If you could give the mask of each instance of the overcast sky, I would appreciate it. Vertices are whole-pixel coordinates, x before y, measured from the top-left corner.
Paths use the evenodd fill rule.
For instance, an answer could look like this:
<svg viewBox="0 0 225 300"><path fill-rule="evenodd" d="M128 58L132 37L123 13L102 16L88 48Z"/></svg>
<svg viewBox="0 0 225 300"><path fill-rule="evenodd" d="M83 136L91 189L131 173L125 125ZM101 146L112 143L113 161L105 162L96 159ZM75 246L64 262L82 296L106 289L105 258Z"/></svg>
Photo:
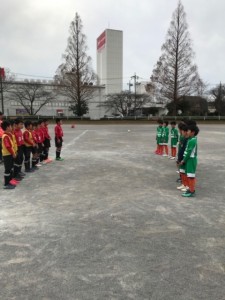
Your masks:
<svg viewBox="0 0 225 300"><path fill-rule="evenodd" d="M0 66L7 68L16 73L40 76L53 77L58 66L62 61L61 57L65 50L69 33L69 26L77 11L83 22L83 33L87 36L88 54L92 57L94 70L96 71L96 38L107 28L122 30L124 35L124 85L135 72L143 81L149 79L153 68L161 53L161 47L163 43L172 18L172 14L177 6L178 0L96 0L0 0ZM195 60L198 66L200 75L203 80L213 85L221 81L225 82L224 76L225 68L225 16L225 0L182 0L187 17L190 33L193 43L193 49L196 55ZM21 74L17 78L25 78Z"/></svg>

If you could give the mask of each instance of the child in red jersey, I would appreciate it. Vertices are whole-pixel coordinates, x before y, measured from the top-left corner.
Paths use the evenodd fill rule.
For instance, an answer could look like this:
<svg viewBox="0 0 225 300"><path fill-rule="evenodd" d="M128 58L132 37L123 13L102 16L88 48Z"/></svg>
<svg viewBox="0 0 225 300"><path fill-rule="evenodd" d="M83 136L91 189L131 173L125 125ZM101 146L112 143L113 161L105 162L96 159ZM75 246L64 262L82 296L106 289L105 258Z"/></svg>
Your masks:
<svg viewBox="0 0 225 300"><path fill-rule="evenodd" d="M60 157L62 147L63 139L63 131L61 126L62 124L62 120L58 118L56 119L55 132L55 139L56 155L56 159L57 161L61 161L64 159Z"/></svg>
<svg viewBox="0 0 225 300"><path fill-rule="evenodd" d="M53 162L51 161L53 160L48 157L49 153L49 148L51 147L51 143L50 142L51 138L49 134L48 127L48 119L45 119L44 122L44 132L45 136L44 141L44 147L43 152L44 156L44 160L46 163Z"/></svg>
<svg viewBox="0 0 225 300"><path fill-rule="evenodd" d="M2 152L5 170L4 175L4 189L14 189L16 185L12 181L13 173L13 169L14 159L16 158L16 154L14 149L12 136L11 131L12 133L12 127L9 121L3 121L1 125L4 132L2 138Z"/></svg>
<svg viewBox="0 0 225 300"><path fill-rule="evenodd" d="M41 164L44 163L44 151L43 153L44 145L45 135L44 122L43 120L39 120L37 126L37 130L39 138L38 145L39 160Z"/></svg>
<svg viewBox="0 0 225 300"><path fill-rule="evenodd" d="M17 118L15 121L15 125L14 132L15 137L17 146L17 155L14 161L14 177L16 180L20 180L26 175L21 170L24 158L24 143L22 130L23 128L23 122L21 119Z"/></svg>
<svg viewBox="0 0 225 300"><path fill-rule="evenodd" d="M3 121L3 114L4 113L0 112L0 165L2 162L2 137L4 132L1 126L1 125Z"/></svg>
<svg viewBox="0 0 225 300"><path fill-rule="evenodd" d="M34 171L31 167L30 161L32 149L33 146L35 146L35 143L32 136L32 122L28 120L24 122L25 128L25 129L23 133L24 142L25 146L25 158L24 162L25 166L25 172L32 172Z"/></svg>
<svg viewBox="0 0 225 300"><path fill-rule="evenodd" d="M39 166L37 166L38 152L38 144L37 127L37 122L33 122L32 125L32 137L35 144L34 145L32 148L31 153L32 151L32 168L34 169L38 169Z"/></svg>

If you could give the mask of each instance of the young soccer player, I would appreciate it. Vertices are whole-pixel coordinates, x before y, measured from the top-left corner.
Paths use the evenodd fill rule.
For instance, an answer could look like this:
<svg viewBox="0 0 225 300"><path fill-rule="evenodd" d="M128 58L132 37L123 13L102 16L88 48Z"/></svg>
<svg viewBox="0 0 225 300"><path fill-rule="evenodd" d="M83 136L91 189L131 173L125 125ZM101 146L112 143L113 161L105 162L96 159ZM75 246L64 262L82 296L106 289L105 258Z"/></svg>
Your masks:
<svg viewBox="0 0 225 300"><path fill-rule="evenodd" d="M4 165L5 169L4 176L4 189L14 189L16 185L16 184L12 182L13 174L13 169L14 159L16 158L16 154L13 146L12 133L11 135L12 129L12 127L9 121L3 121L1 126L4 132L2 138L2 152Z"/></svg>
<svg viewBox="0 0 225 300"><path fill-rule="evenodd" d="M169 124L171 124L171 155L170 159L174 160L176 157L177 148L178 138L178 131L176 127L176 123L177 122L173 121Z"/></svg>
<svg viewBox="0 0 225 300"><path fill-rule="evenodd" d="M31 150L32 154L32 169L37 170L40 165L38 166L37 167L38 158L39 154L38 156L38 144L37 127L37 122L32 122L32 132L31 130L33 141L34 141L34 145L33 145Z"/></svg>
<svg viewBox="0 0 225 300"><path fill-rule="evenodd" d="M188 187L187 177L185 173L185 164L180 165L180 162L183 160L184 152L185 151L188 139L188 133L187 135L188 129L187 124L181 123L177 126L179 127L180 135L179 146L177 163L181 180L181 185L177 187L177 189L182 191L183 192L187 191Z"/></svg>
<svg viewBox="0 0 225 300"><path fill-rule="evenodd" d="M25 158L24 162L25 166L25 172L29 172L29 173L34 171L35 170L31 168L31 161L30 163L32 149L35 145L35 143L32 136L32 123L30 120L26 120L24 124L25 128L24 132L23 133L24 143L25 147Z"/></svg>
<svg viewBox="0 0 225 300"><path fill-rule="evenodd" d="M44 122L44 135L45 133L44 140L44 147L43 152L44 156L44 160L46 163L53 162L51 161L53 160L48 157L49 153L49 148L51 147L51 143L50 142L51 138L49 134L48 127L48 119L45 119Z"/></svg>
<svg viewBox="0 0 225 300"><path fill-rule="evenodd" d="M186 148L184 154L183 159L180 164L181 166L185 164L185 172L187 176L187 180L189 189L184 193L181 195L184 197L194 197L195 195L196 176L197 160L197 136L199 132L199 129L197 125L188 125L188 130L187 134L188 136L188 140Z"/></svg>
<svg viewBox="0 0 225 300"><path fill-rule="evenodd" d="M61 126L62 124L62 120L58 118L56 119L55 132L55 139L56 155L56 159L57 161L61 161L64 159L60 157L61 153L62 146L63 142L63 131Z"/></svg>
<svg viewBox="0 0 225 300"><path fill-rule="evenodd" d="M0 165L2 162L2 137L4 132L1 126L1 125L3 121L3 115L1 111L0 113Z"/></svg>
<svg viewBox="0 0 225 300"><path fill-rule="evenodd" d="M43 152L44 147L45 131L44 126L44 122L43 120L39 120L37 126L37 131L39 142L38 141L38 146L39 152L38 150L39 156L39 160L40 164L44 164L45 163L44 160L44 150Z"/></svg>
<svg viewBox="0 0 225 300"><path fill-rule="evenodd" d="M162 139L163 129L163 122L162 120L158 120L158 124L156 136L157 148L155 152L155 154L160 155L164 154L163 153L163 143Z"/></svg>
<svg viewBox="0 0 225 300"><path fill-rule="evenodd" d="M162 135L163 145L164 154L163 155L164 157L168 157L169 152L168 150L169 134L168 121L164 121L163 124L163 131Z"/></svg>
<svg viewBox="0 0 225 300"><path fill-rule="evenodd" d="M15 125L14 134L15 136L18 149L17 152L17 157L15 158L14 165L14 176L16 179L21 178L23 178L26 174L21 171L24 158L24 142L22 130L23 128L23 122L21 119L17 118L15 121Z"/></svg>

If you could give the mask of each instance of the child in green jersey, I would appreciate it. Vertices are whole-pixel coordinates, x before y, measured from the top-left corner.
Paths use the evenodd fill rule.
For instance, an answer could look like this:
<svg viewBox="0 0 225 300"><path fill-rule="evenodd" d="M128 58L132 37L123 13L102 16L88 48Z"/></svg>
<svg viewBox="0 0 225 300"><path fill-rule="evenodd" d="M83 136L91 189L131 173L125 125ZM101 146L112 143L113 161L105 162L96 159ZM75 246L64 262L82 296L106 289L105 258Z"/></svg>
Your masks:
<svg viewBox="0 0 225 300"><path fill-rule="evenodd" d="M168 150L169 134L168 121L164 121L163 124L163 131L162 135L163 143L163 151L164 149L163 153L164 152L163 156L167 157L169 152Z"/></svg>
<svg viewBox="0 0 225 300"><path fill-rule="evenodd" d="M185 171L187 178L188 185L189 189L184 193L181 195L184 197L193 197L195 194L196 177L197 159L197 136L199 132L199 128L195 125L194 126L193 124L188 126L188 140L186 148L184 154L183 159L180 164L181 166L185 164Z"/></svg>
<svg viewBox="0 0 225 300"><path fill-rule="evenodd" d="M176 123L177 122L173 121L169 124L171 124L171 132L170 130L171 134L171 155L170 159L175 159L176 157L177 148L178 138L178 131L176 127Z"/></svg>
<svg viewBox="0 0 225 300"><path fill-rule="evenodd" d="M163 129L163 122L164 121L160 120L159 119L158 124L156 136L157 148L155 152L155 154L162 155L163 151L163 143L162 139Z"/></svg>

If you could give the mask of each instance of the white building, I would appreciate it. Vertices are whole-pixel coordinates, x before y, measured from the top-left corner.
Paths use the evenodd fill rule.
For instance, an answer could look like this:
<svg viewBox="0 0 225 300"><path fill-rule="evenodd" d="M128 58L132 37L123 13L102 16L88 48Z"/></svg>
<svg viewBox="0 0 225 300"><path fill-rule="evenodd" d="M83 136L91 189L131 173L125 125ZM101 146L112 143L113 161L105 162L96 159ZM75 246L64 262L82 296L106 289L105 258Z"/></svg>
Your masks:
<svg viewBox="0 0 225 300"><path fill-rule="evenodd" d="M100 86L101 85L105 85L105 91L106 95L110 93L120 93L123 88L123 32L118 30L106 29L97 39L97 73Z"/></svg>
<svg viewBox="0 0 225 300"><path fill-rule="evenodd" d="M52 82L31 81L31 83L27 80L23 82L14 82L13 85L25 85L34 84L41 85L47 91L52 91L54 94L54 100L48 103L41 108L36 115L43 116L63 116L70 117L74 116L73 112L69 109L70 105L70 99L60 93L61 86L57 85ZM101 105L104 100L105 102L105 87L93 85L89 87L93 90L93 96L88 102L89 111L86 117L90 117L90 119L98 119L102 118L105 114L105 108ZM7 116L24 116L28 115L26 109L17 101L12 99L10 95L10 91L4 93L4 114ZM40 106L43 100L39 99L34 101L34 110L37 110ZM28 100L24 100L23 103L29 107L30 104Z"/></svg>

